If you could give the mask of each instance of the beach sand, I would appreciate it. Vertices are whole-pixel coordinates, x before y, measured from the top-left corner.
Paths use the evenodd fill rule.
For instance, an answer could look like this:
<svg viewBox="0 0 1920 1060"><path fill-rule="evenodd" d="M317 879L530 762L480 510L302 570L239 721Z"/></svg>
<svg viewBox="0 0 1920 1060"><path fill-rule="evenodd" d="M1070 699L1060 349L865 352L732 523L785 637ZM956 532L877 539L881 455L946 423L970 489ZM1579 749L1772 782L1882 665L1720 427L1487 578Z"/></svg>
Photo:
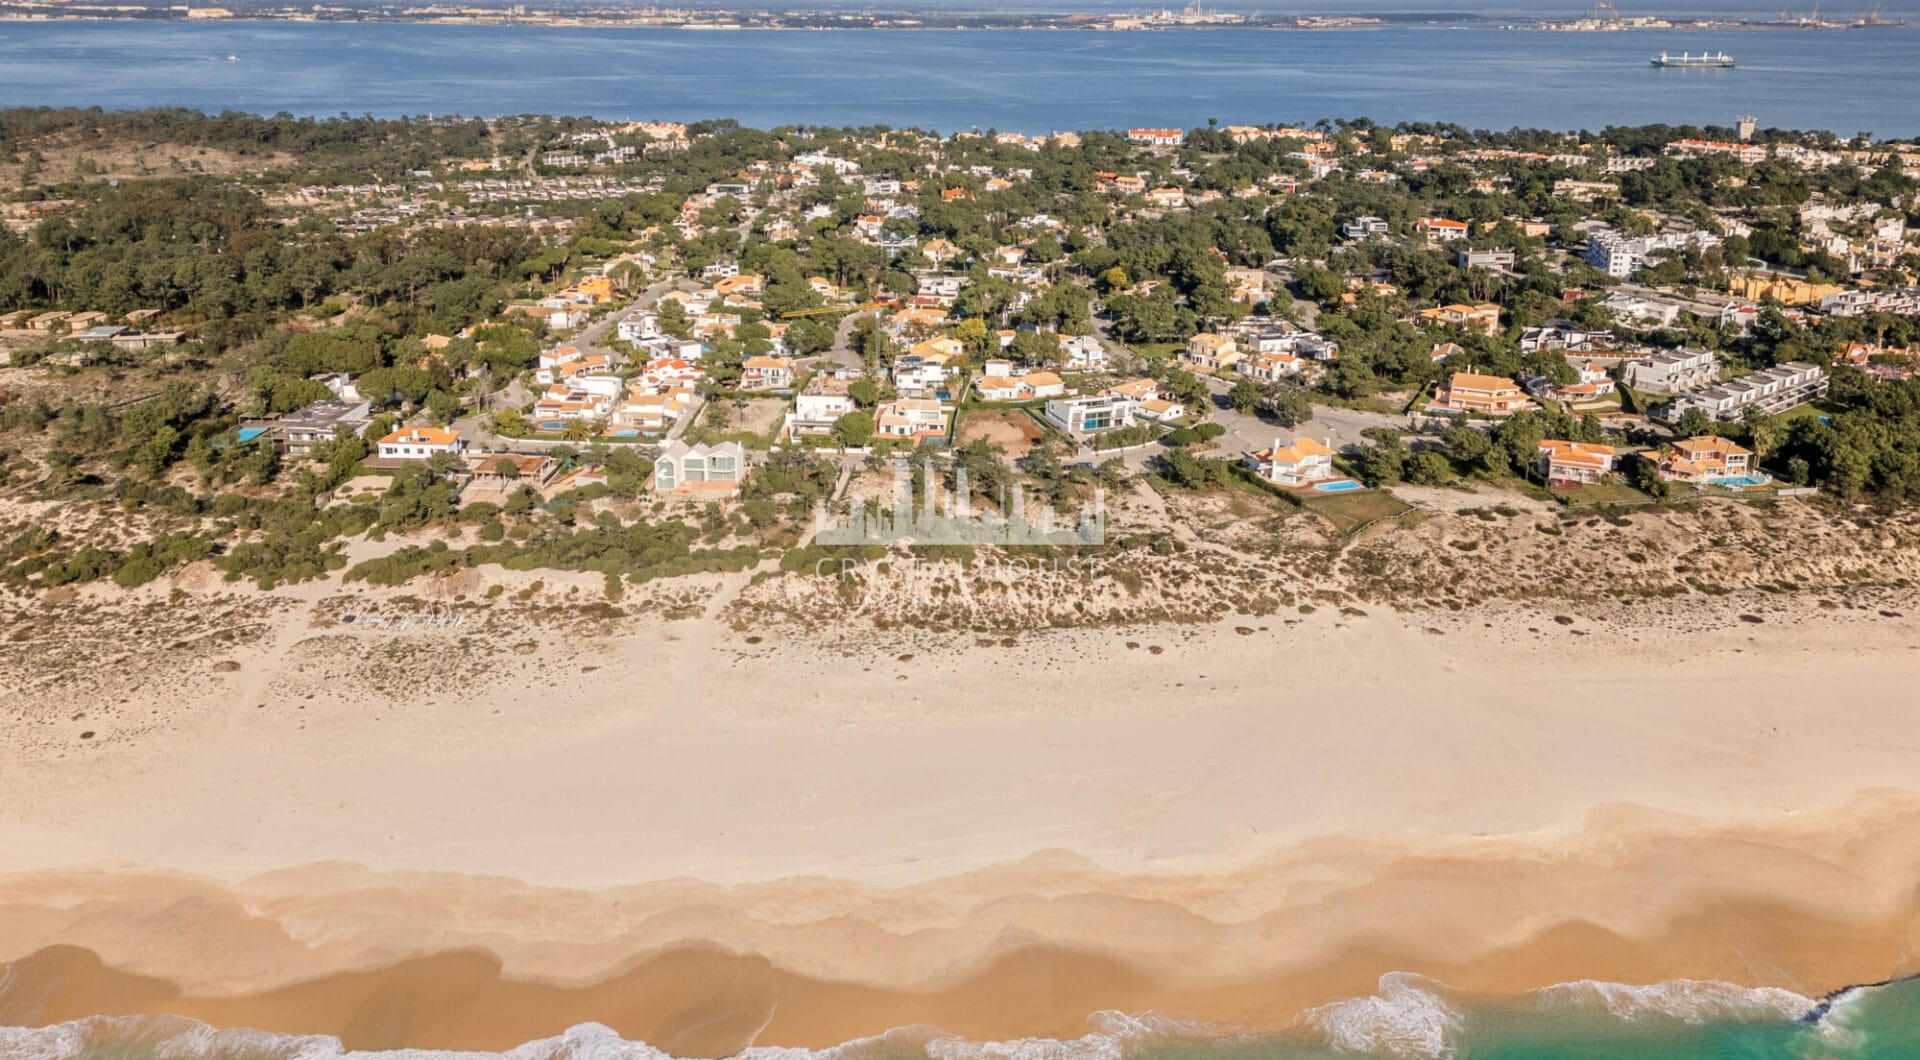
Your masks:
<svg viewBox="0 0 1920 1060"><path fill-rule="evenodd" d="M1050 630L1003 637L898 630L813 638L734 627L717 616L743 580L715 579L682 614L576 626L527 618L474 630L345 626L323 616L377 604L321 585L279 594L170 598L171 621L193 626L162 655L135 656L78 692L53 682L7 722L0 799L0 960L12 961L0 1022L38 1024L104 1013L182 1013L220 1025L339 1035L350 1047L507 1047L592 1019L681 1055L724 1055L750 1044L822 1046L918 1024L981 1040L1082 1035L1096 1010L1147 1011L1239 1030L1283 1026L1306 1006L1369 993L1388 971L1429 974L1465 990L1506 994L1585 977L1642 983L1688 977L1820 992L1913 969L1920 880L1920 734L1911 721L1920 639L1910 590L1821 610L1799 597L1733 596L1570 611L1497 604L1438 616L1322 606L1196 625Z"/></svg>

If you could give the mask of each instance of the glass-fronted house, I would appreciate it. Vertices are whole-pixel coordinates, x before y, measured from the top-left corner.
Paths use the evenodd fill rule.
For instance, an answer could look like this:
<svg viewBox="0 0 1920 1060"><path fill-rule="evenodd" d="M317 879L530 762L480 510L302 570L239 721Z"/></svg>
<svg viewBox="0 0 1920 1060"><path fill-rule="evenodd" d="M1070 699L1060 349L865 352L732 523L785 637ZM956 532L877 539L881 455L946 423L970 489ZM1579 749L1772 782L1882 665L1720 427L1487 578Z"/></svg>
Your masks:
<svg viewBox="0 0 1920 1060"><path fill-rule="evenodd" d="M695 493L730 493L739 486L746 466L745 451L738 443L727 442L710 445L692 445L674 440L663 449L654 467L654 488L656 493L664 495Z"/></svg>

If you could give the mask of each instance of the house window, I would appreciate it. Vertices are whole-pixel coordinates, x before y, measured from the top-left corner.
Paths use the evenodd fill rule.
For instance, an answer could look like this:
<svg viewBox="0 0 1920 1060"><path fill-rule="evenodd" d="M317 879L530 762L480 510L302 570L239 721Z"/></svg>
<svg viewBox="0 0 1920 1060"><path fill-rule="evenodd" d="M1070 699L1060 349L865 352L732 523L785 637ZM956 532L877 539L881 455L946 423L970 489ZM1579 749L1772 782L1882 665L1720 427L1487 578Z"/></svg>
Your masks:
<svg viewBox="0 0 1920 1060"><path fill-rule="evenodd" d="M657 483L661 489L671 489L675 487L676 481L675 464L669 460L662 460L656 468Z"/></svg>

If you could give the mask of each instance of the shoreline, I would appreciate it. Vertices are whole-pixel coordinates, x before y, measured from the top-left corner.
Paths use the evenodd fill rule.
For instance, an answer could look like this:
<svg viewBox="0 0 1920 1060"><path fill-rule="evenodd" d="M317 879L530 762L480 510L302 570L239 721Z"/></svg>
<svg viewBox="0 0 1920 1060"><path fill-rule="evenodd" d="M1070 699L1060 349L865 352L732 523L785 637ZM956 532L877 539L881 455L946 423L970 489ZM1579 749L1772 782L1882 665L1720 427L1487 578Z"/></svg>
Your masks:
<svg viewBox="0 0 1920 1060"><path fill-rule="evenodd" d="M727 1055L749 1044L824 1047L920 1023L975 1041L1075 1038L1098 1011L1144 1012L1252 1032L1282 1032L1313 1007L1373 994L1389 972L1431 977L1473 997L1510 998L1557 983L1713 980L1811 998L1915 969L1905 941L1920 934L1920 803L1904 692L1920 642L1914 589L1849 590L1830 608L1772 593L1519 609L1511 603L1406 615L1348 604L1182 625L1121 625L987 637L964 631L846 629L831 637L740 619L751 578L716 575L661 589L663 616L570 626L555 605L415 635L341 627L326 616L403 597L318 583L266 594L157 590L114 605L188 624L161 656L125 656L126 682L57 692L123 707L13 726L0 797L0 960L15 964L0 1023L161 1011L277 1032L337 1034L349 1045L504 1049L593 1021L681 1056ZM462 577L560 601L594 599L595 578L484 571ZM86 660L112 624L69 628L60 649ZM405 696L385 675L414 672L425 693Z"/></svg>
<svg viewBox="0 0 1920 1060"><path fill-rule="evenodd" d="M1602 29L1566 25L1561 21L1534 21L1496 14L1383 12L1345 12L1338 15L1248 16L1254 18L1326 17L1376 20L1303 25L1283 21L1264 21L1116 26L1076 20L1082 16L1072 12L1031 12L1016 17L1059 21L1034 24L925 24L925 12L860 12L862 17L912 20L878 25L828 25L697 22L647 24L609 21L534 21L505 18L474 18L416 19L372 16L347 19L323 19L247 14L210 18L118 16L98 14L0 13L0 22L36 23L67 22L216 25L392 25L545 29L806 32L1058 32L1131 34L1191 31L1361 32L1395 28L1435 29L1486 28L1520 32L1638 34L1694 32L1829 32L1860 29L1904 30L1910 27L1902 20L1813 24L1759 22L1704 16L1674 18L1663 25L1620 25ZM744 14L715 9L714 16Z"/></svg>
<svg viewBox="0 0 1920 1060"><path fill-rule="evenodd" d="M1809 1021L1846 992L1891 982L1916 970L1905 942L1920 931L1920 899L1903 901L1851 901L1850 885L1895 863L1920 865L1920 801L1908 799L1892 818L1871 803L1787 826L1689 834L1675 821L1646 834L1593 832L1576 852L1540 846L1505 859L1444 854L1382 857L1334 903L1294 871L1339 865L1318 848L1295 864L1253 863L1231 877L1115 878L1058 856L892 891L854 891L806 881L723 890L684 885L599 892L526 891L506 880L370 874L339 866L280 873L230 890L204 881L129 873L6 881L0 940L19 943L35 891L61 895L69 908L41 907L42 929L121 938L121 954L105 955L72 942L11 959L9 990L0 994L0 1024L43 1026L100 1015L181 1015L217 1026L340 1038L347 1048L507 1049L593 1022L677 1056L727 1056L753 1045L821 1049L917 1026L976 1042L1076 1038L1099 1026L1098 1012L1152 1013L1199 1038L1287 1033L1319 1007L1394 993L1409 977L1479 1006L1515 1006L1544 990L1583 992L1591 982L1648 989L1674 984L1785 1020ZM1524 896L1549 886L1563 896L1576 878L1593 907L1534 923ZM1273 909L1236 919L1203 909L1226 892L1294 892ZM191 908L191 932L166 944L114 920L123 906L175 923ZM730 942L682 940L655 948L634 934L662 921L703 924ZM1669 882L1676 841L1690 858L1721 865L1696 892ZM593 972L555 956L603 951L610 938L639 948ZM190 984L247 962L277 970L286 979ZM837 947L841 969L799 969L795 965ZM1760 897L1753 882L1769 874L1795 894ZM433 943L407 952L407 935Z"/></svg>

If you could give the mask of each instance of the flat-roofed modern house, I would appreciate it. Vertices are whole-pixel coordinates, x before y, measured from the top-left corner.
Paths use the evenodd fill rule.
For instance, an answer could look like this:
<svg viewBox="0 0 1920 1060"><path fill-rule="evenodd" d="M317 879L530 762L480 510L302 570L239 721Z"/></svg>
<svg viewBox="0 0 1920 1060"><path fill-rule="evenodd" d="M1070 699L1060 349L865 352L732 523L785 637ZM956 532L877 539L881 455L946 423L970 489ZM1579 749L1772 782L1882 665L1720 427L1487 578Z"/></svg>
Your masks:
<svg viewBox="0 0 1920 1060"><path fill-rule="evenodd" d="M1764 415L1777 414L1811 401L1827 392L1829 383L1826 373L1816 366L1798 361L1764 369L1736 379L1683 394L1670 404L1667 415L1670 420L1677 420L1691 409L1700 409L1719 422L1741 419L1750 408Z"/></svg>
<svg viewBox="0 0 1920 1060"><path fill-rule="evenodd" d="M1717 357L1712 350L1683 348L1678 350L1663 351L1627 362L1623 371L1624 381L1629 387L1650 393L1676 394L1715 383L1719 374Z"/></svg>
<svg viewBox="0 0 1920 1060"><path fill-rule="evenodd" d="M371 421L370 403L365 401L322 400L265 424L275 449L288 456L307 456L315 445L332 441L342 427L356 435L363 432Z"/></svg>
<svg viewBox="0 0 1920 1060"><path fill-rule="evenodd" d="M1340 232L1343 237L1350 240L1359 240L1374 236L1387 236L1390 231L1389 222L1382 218L1374 216L1361 216L1343 223L1340 228Z"/></svg>
<svg viewBox="0 0 1920 1060"><path fill-rule="evenodd" d="M944 405L934 399L898 398L892 401L881 403L875 410L875 433L883 437L912 439L917 441L932 438L943 438L946 434L947 413Z"/></svg>
<svg viewBox="0 0 1920 1060"><path fill-rule="evenodd" d="M1138 402L1130 396L1110 391L1099 395L1085 395L1048 401L1044 407L1044 414L1047 420L1071 434L1087 434L1132 426Z"/></svg>
<svg viewBox="0 0 1920 1060"><path fill-rule="evenodd" d="M664 447L655 463L653 481L655 493L663 496L720 499L735 494L744 478L746 466L745 450L738 443L692 444L677 440Z"/></svg>

